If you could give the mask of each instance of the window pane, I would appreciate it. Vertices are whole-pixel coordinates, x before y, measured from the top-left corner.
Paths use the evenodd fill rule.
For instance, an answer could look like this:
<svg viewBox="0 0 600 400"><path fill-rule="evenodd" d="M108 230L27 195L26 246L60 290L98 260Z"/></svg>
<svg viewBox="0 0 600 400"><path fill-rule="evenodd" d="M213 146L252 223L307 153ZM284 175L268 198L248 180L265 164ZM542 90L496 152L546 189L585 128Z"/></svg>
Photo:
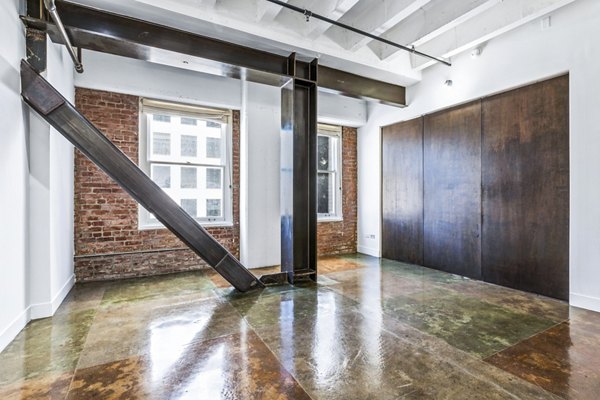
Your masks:
<svg viewBox="0 0 600 400"><path fill-rule="evenodd" d="M318 136L318 170L330 170L330 136Z"/></svg>
<svg viewBox="0 0 600 400"><path fill-rule="evenodd" d="M193 118L191 118L181 117L181 124L184 125L193 125L193 126L197 125L197 120Z"/></svg>
<svg viewBox="0 0 600 400"><path fill-rule="evenodd" d="M207 158L220 158L221 156L221 139L219 138L210 137L206 138L206 149L207 155L206 153Z"/></svg>
<svg viewBox="0 0 600 400"><path fill-rule="evenodd" d="M170 133L159 133L155 132L153 135L153 155L170 155Z"/></svg>
<svg viewBox="0 0 600 400"><path fill-rule="evenodd" d="M181 188L197 188L197 168L193 167L181 167Z"/></svg>
<svg viewBox="0 0 600 400"><path fill-rule="evenodd" d="M169 166L153 165L152 168L151 178L159 187L164 188L171 188L171 175Z"/></svg>
<svg viewBox="0 0 600 400"><path fill-rule="evenodd" d="M190 216L195 217L197 216L197 200L195 199L182 199L181 202L181 206Z"/></svg>
<svg viewBox="0 0 600 400"><path fill-rule="evenodd" d="M155 114L153 116L153 120L156 121L161 122L165 122L170 123L171 121L171 117L167 115L163 115Z"/></svg>
<svg viewBox="0 0 600 400"><path fill-rule="evenodd" d="M319 214L325 214L330 213L330 204L332 204L331 198L330 187L330 178L331 178L329 173L318 173L318 183L317 181L318 189L318 193L317 208Z"/></svg>
<svg viewBox="0 0 600 400"><path fill-rule="evenodd" d="M189 135L181 135L181 156L192 157L197 157L197 137Z"/></svg>
<svg viewBox="0 0 600 400"><path fill-rule="evenodd" d="M221 189L222 185L221 180L221 169L211 168L207 168L206 171L206 188L209 189Z"/></svg>
<svg viewBox="0 0 600 400"><path fill-rule="evenodd" d="M228 179L231 159L227 157L231 131L226 118L221 119L207 120L202 114L178 113L177 108L142 112L146 122L145 143L147 147L142 153L141 164L146 167L151 179L191 216L199 221L219 221L231 215L226 212L230 206ZM142 212L142 225L154 226L158 222L150 212Z"/></svg>
<svg viewBox="0 0 600 400"><path fill-rule="evenodd" d="M207 213L207 217L218 217L222 215L221 208L221 200L219 199L207 199L206 204Z"/></svg>

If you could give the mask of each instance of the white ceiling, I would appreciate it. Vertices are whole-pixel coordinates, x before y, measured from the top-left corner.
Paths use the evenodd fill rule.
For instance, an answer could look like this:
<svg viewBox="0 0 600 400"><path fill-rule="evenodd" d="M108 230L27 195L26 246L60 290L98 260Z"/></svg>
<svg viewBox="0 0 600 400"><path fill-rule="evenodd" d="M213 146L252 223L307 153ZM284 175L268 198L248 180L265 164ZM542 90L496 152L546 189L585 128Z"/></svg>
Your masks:
<svg viewBox="0 0 600 400"><path fill-rule="evenodd" d="M308 59L317 57L322 64L377 79L408 86L420 80L421 71L435 63L425 58L409 54L396 48L312 18L307 22L303 15L262 0L73 0L76 2L210 36L240 44L286 55L295 50L300 58ZM438 57L448 58L481 45L506 32L549 13L576 0L287 0L287 2L401 44Z"/></svg>

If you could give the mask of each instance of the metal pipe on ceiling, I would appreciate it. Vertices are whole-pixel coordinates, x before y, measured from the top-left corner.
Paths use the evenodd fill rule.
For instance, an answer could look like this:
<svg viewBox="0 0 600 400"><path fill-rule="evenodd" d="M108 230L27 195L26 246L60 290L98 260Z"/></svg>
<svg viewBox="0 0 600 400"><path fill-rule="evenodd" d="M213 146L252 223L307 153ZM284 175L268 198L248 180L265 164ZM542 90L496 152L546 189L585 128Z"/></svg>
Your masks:
<svg viewBox="0 0 600 400"><path fill-rule="evenodd" d="M75 69L78 73L83 73L84 69L82 64L78 55L78 51L73 47L58 13L56 7L55 0L44 0L45 6L58 29L60 34L62 37L66 47L74 63Z"/></svg>
<svg viewBox="0 0 600 400"><path fill-rule="evenodd" d="M372 39L397 48L444 64L448 66L452 65L450 62L442 58L433 56L419 51L412 47L405 46L377 36L365 31L353 27L313 12L307 9L295 6L279 0L265 0L272 3L302 14L306 17L307 22L313 17L320 20L339 27L367 37Z"/></svg>

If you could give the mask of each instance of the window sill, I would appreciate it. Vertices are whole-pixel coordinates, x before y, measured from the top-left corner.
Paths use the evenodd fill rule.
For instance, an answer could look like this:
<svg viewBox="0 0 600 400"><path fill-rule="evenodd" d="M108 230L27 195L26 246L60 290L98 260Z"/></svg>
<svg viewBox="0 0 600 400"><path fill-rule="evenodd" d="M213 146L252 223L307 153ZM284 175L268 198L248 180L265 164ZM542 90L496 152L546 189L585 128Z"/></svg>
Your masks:
<svg viewBox="0 0 600 400"><path fill-rule="evenodd" d="M233 222L219 221L220 222L215 222L199 223L204 228L230 228L234 226ZM155 224L157 225L152 225L138 226L138 231L154 230L158 230L167 229L164 225L160 224Z"/></svg>
<svg viewBox="0 0 600 400"><path fill-rule="evenodd" d="M325 223L330 222L339 222L343 221L343 217L322 217L324 218L319 218L317 219L317 223L321 223L321 222Z"/></svg>

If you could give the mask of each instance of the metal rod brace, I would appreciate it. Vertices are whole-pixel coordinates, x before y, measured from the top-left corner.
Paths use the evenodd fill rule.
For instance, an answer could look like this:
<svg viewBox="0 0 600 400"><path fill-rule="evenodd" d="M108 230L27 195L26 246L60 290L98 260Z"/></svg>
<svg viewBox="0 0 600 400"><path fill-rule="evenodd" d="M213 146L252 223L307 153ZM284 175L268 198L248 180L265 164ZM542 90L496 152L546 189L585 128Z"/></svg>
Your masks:
<svg viewBox="0 0 600 400"><path fill-rule="evenodd" d="M44 0L45 6L49 13L52 19L56 25L62 38L73 61L75 69L78 73L83 73L84 69L80 59L78 53L72 45L65 28L59 15L56 7L55 0Z"/></svg>

